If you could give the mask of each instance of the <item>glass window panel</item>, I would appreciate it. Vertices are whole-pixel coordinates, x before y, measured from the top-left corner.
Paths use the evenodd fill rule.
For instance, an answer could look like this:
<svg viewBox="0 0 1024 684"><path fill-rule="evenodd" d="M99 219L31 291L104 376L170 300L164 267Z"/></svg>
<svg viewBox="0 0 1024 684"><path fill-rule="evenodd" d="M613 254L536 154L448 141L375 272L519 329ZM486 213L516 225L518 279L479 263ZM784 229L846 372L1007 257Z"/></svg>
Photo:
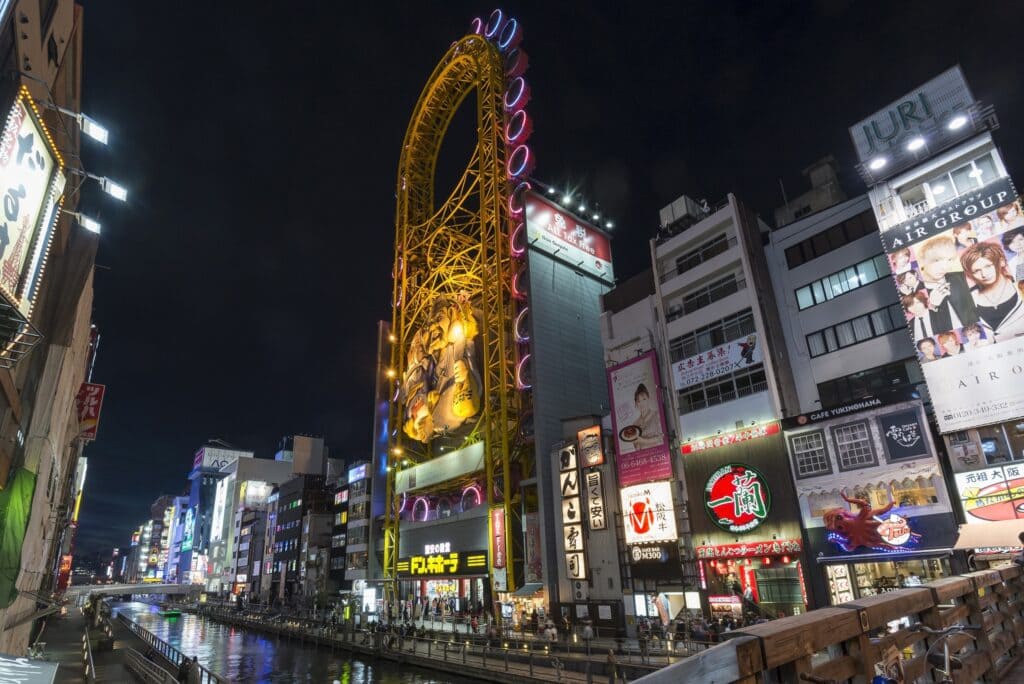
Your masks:
<svg viewBox="0 0 1024 684"><path fill-rule="evenodd" d="M868 316L862 316L852 320L852 324L854 335L857 341L863 341L872 338L873 336L870 320Z"/></svg>
<svg viewBox="0 0 1024 684"><path fill-rule="evenodd" d="M828 238L829 247L830 251L836 249L846 244L846 237L842 223L829 229L826 234Z"/></svg>
<svg viewBox="0 0 1024 684"><path fill-rule="evenodd" d="M978 187L978 183L972 175L973 169L972 165L968 164L952 171L951 174L957 195L962 194Z"/></svg>
<svg viewBox="0 0 1024 684"><path fill-rule="evenodd" d="M808 349L811 357L822 355L827 351L822 333L814 333L807 336Z"/></svg>
<svg viewBox="0 0 1024 684"><path fill-rule="evenodd" d="M868 260L857 265L856 270L857 268L860 284L866 284L874 281L878 279L878 273L874 263L872 260Z"/></svg>
<svg viewBox="0 0 1024 684"><path fill-rule="evenodd" d="M998 177L998 172L994 161L991 154L986 154L975 161L976 165L981 172L980 183L986 184L994 180Z"/></svg>
<svg viewBox="0 0 1024 684"><path fill-rule="evenodd" d="M802 264L804 261L800 244L789 247L785 251L788 268L794 268Z"/></svg>
<svg viewBox="0 0 1024 684"><path fill-rule="evenodd" d="M830 299L845 293L848 289L844 274L831 274L828 279L829 283L829 287L826 291Z"/></svg>
<svg viewBox="0 0 1024 684"><path fill-rule="evenodd" d="M813 293L814 301L817 304L824 303L827 299L825 293L825 286L823 282L819 280L812 283L810 287Z"/></svg>
<svg viewBox="0 0 1024 684"><path fill-rule="evenodd" d="M875 280L883 277L890 272L888 260L884 254L874 257L873 262L876 273Z"/></svg>
<svg viewBox="0 0 1024 684"><path fill-rule="evenodd" d="M848 346L852 344L856 341L851 322L847 321L834 326L839 344L840 347Z"/></svg>
<svg viewBox="0 0 1024 684"><path fill-rule="evenodd" d="M837 350L839 345L833 328L829 328L823 331L826 346L829 352Z"/></svg>
<svg viewBox="0 0 1024 684"><path fill-rule="evenodd" d="M813 248L816 256L821 256L829 251L829 240L826 232L822 232L812 237Z"/></svg>

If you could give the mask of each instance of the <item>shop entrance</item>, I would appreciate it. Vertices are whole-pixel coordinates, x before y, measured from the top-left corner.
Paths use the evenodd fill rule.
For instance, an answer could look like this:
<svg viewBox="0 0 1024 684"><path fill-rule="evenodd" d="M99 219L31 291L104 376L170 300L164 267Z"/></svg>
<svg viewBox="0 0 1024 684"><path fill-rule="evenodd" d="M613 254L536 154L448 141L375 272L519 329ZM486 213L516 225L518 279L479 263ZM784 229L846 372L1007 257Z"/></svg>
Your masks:
<svg viewBox="0 0 1024 684"><path fill-rule="evenodd" d="M834 605L907 587L919 586L924 583L950 575L949 557L937 557L889 561L829 564L824 567L828 586L830 602Z"/></svg>
<svg viewBox="0 0 1024 684"><path fill-rule="evenodd" d="M489 583L486 576L474 576L470 577L454 577L441 579L401 581L402 620L439 620L453 616L482 615L489 610L490 602Z"/></svg>
<svg viewBox="0 0 1024 684"><path fill-rule="evenodd" d="M737 619L757 617L774 618L798 614L806 612L807 600L801 561L788 556L765 557L702 561L708 565L705 572L710 611L718 617L730 616Z"/></svg>

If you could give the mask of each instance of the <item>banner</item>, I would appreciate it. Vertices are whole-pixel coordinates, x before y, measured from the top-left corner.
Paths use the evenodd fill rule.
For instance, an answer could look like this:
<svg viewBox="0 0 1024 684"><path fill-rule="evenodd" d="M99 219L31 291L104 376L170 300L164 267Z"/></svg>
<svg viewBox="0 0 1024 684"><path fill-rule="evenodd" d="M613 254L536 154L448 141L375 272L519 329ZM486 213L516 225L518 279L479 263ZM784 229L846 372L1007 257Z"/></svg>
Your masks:
<svg viewBox="0 0 1024 684"><path fill-rule="evenodd" d="M82 383L76 398L76 402L79 425L79 438L85 441L95 440L105 391L105 385L89 383Z"/></svg>
<svg viewBox="0 0 1024 684"><path fill-rule="evenodd" d="M612 410L612 426L615 439L619 485L625 487L643 482L672 479L672 467L661 400L661 391L654 350L607 370Z"/></svg>
<svg viewBox="0 0 1024 684"><path fill-rule="evenodd" d="M742 338L731 341L707 351L678 361L672 367L674 387L677 391L722 376L730 374L737 370L764 362L757 334L750 334Z"/></svg>
<svg viewBox="0 0 1024 684"><path fill-rule="evenodd" d="M903 310L921 363L941 431L945 433L1012 419L1024 414L1024 260L1024 214L1010 179L1004 177L967 192L881 233ZM948 180L932 184L951 194ZM980 166L975 177L982 178Z"/></svg>
<svg viewBox="0 0 1024 684"><path fill-rule="evenodd" d="M655 482L646 484L626 487L621 490L621 497L626 543L630 545L655 543L665 541L675 541L678 537L670 482Z"/></svg>

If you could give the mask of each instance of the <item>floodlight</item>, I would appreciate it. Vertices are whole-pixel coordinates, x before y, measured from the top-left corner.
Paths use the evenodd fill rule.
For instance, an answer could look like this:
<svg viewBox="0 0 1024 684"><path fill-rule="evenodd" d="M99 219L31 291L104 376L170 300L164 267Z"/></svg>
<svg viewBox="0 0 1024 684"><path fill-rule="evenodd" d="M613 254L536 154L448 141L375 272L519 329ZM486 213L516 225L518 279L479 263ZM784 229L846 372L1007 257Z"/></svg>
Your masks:
<svg viewBox="0 0 1024 684"><path fill-rule="evenodd" d="M949 130L954 131L959 129L963 127L968 121L967 116L961 114L954 117L948 122L947 127Z"/></svg>
<svg viewBox="0 0 1024 684"><path fill-rule="evenodd" d="M869 168L876 171L881 169L886 166L888 160L884 157L875 157L869 164Z"/></svg>
<svg viewBox="0 0 1024 684"><path fill-rule="evenodd" d="M920 149L925 146L925 141L923 137L917 136L909 141L906 147L908 151L915 151Z"/></svg>

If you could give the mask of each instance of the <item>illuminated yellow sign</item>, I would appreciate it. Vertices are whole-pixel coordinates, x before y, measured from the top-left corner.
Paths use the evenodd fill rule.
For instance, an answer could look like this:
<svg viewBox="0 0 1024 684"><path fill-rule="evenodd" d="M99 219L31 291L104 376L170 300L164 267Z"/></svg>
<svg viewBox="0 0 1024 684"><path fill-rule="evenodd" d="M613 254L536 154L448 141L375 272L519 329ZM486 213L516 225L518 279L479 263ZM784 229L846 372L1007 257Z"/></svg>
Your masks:
<svg viewBox="0 0 1024 684"><path fill-rule="evenodd" d="M486 574L487 570L487 551L472 551L470 552L452 552L444 554L417 555L398 559L396 568L399 576L408 577L439 577L461 575Z"/></svg>

